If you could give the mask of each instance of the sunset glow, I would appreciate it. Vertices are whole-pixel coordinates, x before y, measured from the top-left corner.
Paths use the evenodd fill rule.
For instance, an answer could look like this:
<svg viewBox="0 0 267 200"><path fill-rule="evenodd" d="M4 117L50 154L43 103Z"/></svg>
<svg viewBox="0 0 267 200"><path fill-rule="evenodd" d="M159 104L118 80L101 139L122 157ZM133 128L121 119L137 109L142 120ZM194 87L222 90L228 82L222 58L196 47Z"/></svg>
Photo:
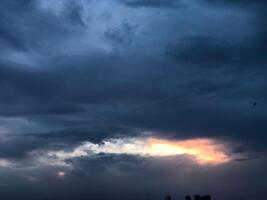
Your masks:
<svg viewBox="0 0 267 200"><path fill-rule="evenodd" d="M230 160L229 156L226 155L226 148L223 144L219 144L219 143L211 139L196 139L177 141L171 141L160 139L149 139L149 144L151 152L152 155L159 156L166 156L186 154L190 155L195 157L199 163L204 164L218 164L226 162Z"/></svg>
<svg viewBox="0 0 267 200"><path fill-rule="evenodd" d="M219 142L212 139L199 139L177 140L170 140L154 138L124 138L122 139L111 139L103 141L103 143L99 144L94 144L90 142L87 142L80 146L75 149L71 152L58 151L54 152L49 152L49 156L55 156L60 159L63 164L65 159L83 156L88 156L101 153L114 154L122 154L137 155L145 157L164 157L182 155L187 155L189 156L200 164L221 164L230 161L231 159L227 154L227 148L224 144Z"/></svg>

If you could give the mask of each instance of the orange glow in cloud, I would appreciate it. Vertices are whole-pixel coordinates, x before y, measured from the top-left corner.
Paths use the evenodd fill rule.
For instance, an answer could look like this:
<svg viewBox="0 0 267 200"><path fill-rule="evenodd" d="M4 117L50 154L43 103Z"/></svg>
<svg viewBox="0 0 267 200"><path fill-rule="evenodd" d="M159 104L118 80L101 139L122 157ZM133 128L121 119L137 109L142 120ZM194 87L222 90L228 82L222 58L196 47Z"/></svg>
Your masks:
<svg viewBox="0 0 267 200"><path fill-rule="evenodd" d="M172 140L160 139L151 137L147 138L142 138L139 137L135 138L107 139L100 144L96 144L89 142L87 142L78 147L71 152L60 151L54 152L49 153L50 157L54 155L58 158L64 163L64 160L70 158L84 156L88 156L101 153L116 154L122 154L137 155L147 157L164 157L180 155L188 155L196 160L200 164L211 164L215 165L224 163L230 161L231 157L227 153L228 149L226 145L218 141L213 139L203 138L183 140ZM64 172L58 172L58 177L63 177L67 174Z"/></svg>
<svg viewBox="0 0 267 200"><path fill-rule="evenodd" d="M199 163L204 164L220 164L226 162L230 160L229 156L227 156L226 151L226 147L222 144L220 144L211 139L194 139L179 141L172 141L160 139L151 138L150 140L149 138L150 153L156 156L166 156L186 154L190 155L195 157Z"/></svg>

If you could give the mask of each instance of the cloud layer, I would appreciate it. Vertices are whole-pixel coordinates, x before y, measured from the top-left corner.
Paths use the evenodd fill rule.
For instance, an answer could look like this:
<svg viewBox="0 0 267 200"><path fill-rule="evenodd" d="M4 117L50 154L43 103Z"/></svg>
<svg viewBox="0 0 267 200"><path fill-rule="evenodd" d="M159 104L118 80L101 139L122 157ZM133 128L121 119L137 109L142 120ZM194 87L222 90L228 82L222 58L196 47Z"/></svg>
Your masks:
<svg viewBox="0 0 267 200"><path fill-rule="evenodd" d="M0 2L0 176L4 180L0 187L2 199L17 199L17 195L28 200L33 189L32 199L64 199L73 198L80 194L76 199L88 199L88 195L100 200L110 198L111 192L117 200L120 196L136 199L154 199L168 191L181 198L185 193L214 193L217 199L232 199L236 198L251 199L251 194L261 198L266 194L263 169L266 164L266 123L267 115L266 70L267 22L265 1L203 0L199 1L155 0L103 0L99 1L69 0L5 0ZM62 152L66 155L87 142L93 145L99 145L111 139L139 138L153 137L172 142L205 138L221 141L229 145L228 156L236 158L229 163L204 169L187 156L175 155L170 158L157 158L128 155L126 151L117 155L109 152L92 155L87 154L58 161L54 155L47 156L47 152ZM16 195L11 191L15 183L20 187ZM242 190L249 191L245 183L250 182L249 194L245 195ZM58 177L58 172L65 172L66 176ZM234 182L229 183L225 177L232 179L234 175ZM109 180L119 180L113 185ZM219 183L214 179L224 179ZM51 197L51 191L55 192L55 196ZM233 157L238 154L246 157ZM37 196L41 192L45 197ZM204 176L206 181L202 183Z"/></svg>

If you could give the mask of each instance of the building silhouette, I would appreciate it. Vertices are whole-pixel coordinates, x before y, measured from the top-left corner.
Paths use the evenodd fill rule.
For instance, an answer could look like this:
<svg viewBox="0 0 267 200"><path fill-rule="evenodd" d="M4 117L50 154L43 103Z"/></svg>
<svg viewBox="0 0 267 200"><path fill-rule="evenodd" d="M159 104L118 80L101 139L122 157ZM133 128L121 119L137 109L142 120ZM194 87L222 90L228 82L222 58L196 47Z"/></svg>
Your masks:
<svg viewBox="0 0 267 200"><path fill-rule="evenodd" d="M204 195L202 196L197 194L195 195L194 196L194 200L211 200L211 196L209 195ZM170 195L166 195L164 199L165 200L172 200L171 196ZM192 200L191 196L187 195L186 197L185 195L185 200Z"/></svg>
<svg viewBox="0 0 267 200"><path fill-rule="evenodd" d="M194 195L194 200L211 200L211 196L209 195L203 195L203 196L196 194L198 195ZM192 200L191 196L185 196L185 200Z"/></svg>
<svg viewBox="0 0 267 200"><path fill-rule="evenodd" d="M172 200L171 196L170 195L166 195L164 200Z"/></svg>
<svg viewBox="0 0 267 200"><path fill-rule="evenodd" d="M187 196L186 195L185 200L192 200L191 196Z"/></svg>

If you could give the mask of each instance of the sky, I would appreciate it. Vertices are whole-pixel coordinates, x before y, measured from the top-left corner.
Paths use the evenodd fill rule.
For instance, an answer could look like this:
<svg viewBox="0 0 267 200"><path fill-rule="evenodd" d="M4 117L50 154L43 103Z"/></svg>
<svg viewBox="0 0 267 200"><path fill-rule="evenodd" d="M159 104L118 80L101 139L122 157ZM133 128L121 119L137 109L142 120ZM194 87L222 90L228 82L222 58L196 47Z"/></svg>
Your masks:
<svg viewBox="0 0 267 200"><path fill-rule="evenodd" d="M185 195L202 194L211 194L214 200L234 200L265 199L267 194L267 178L266 174L267 160L267 79L267 2L262 0L63 0L0 0L0 199L11 200L83 200L87 199L102 200L152 200L163 199L166 194L170 194L176 200L183 200Z"/></svg>

